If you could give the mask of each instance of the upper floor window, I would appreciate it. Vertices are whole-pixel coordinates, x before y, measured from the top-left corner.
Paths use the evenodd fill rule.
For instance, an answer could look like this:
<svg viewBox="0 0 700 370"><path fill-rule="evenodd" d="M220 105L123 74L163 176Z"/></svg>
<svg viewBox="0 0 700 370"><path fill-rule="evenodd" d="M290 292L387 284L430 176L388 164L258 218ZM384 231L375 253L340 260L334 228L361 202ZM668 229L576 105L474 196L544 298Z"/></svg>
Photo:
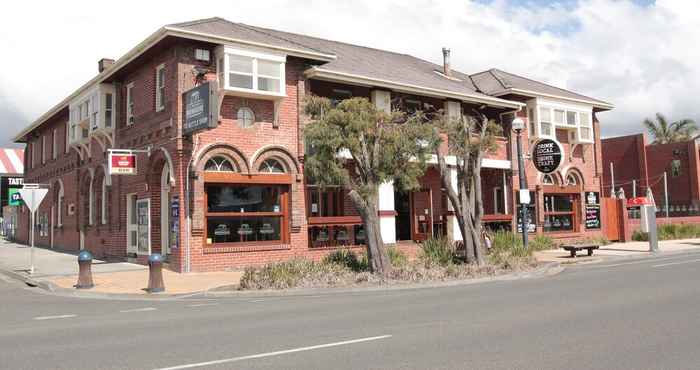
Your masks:
<svg viewBox="0 0 700 370"><path fill-rule="evenodd" d="M676 159L675 159L671 161L671 176L673 177L677 177L682 175L681 162L680 160Z"/></svg>
<svg viewBox="0 0 700 370"><path fill-rule="evenodd" d="M593 131L591 118L592 112L582 107L565 107L561 108L557 106L540 105L538 110L539 116L537 121L539 122L539 129L538 136L542 137L555 138L556 129L563 129L570 132L570 137L576 142L593 143Z"/></svg>
<svg viewBox="0 0 700 370"><path fill-rule="evenodd" d="M237 113L237 119L239 126L244 128L251 127L255 121L255 117L254 113L251 108L245 107L240 107Z"/></svg>
<svg viewBox="0 0 700 370"><path fill-rule="evenodd" d="M44 135L42 135L41 142L42 140L41 155L41 162L42 164L46 162L46 136Z"/></svg>
<svg viewBox="0 0 700 370"><path fill-rule="evenodd" d="M58 130L54 129L52 133L52 159L57 159L58 155Z"/></svg>
<svg viewBox="0 0 700 370"><path fill-rule="evenodd" d="M221 87L225 89L236 90L248 90L265 94L276 95L283 95L282 86L284 86L284 57L226 48L224 53L218 59L218 64L217 68Z"/></svg>
<svg viewBox="0 0 700 370"><path fill-rule="evenodd" d="M113 109L113 97L111 93L106 93L105 96L105 108L104 112L105 126L107 127L111 127L112 125Z"/></svg>
<svg viewBox="0 0 700 370"><path fill-rule="evenodd" d="M156 111L160 111L164 109L165 89L165 66L166 65L162 64L156 68Z"/></svg>
<svg viewBox="0 0 700 370"><path fill-rule="evenodd" d="M129 83L126 88L126 113L127 125L130 125L134 123L134 97L133 95L134 83Z"/></svg>

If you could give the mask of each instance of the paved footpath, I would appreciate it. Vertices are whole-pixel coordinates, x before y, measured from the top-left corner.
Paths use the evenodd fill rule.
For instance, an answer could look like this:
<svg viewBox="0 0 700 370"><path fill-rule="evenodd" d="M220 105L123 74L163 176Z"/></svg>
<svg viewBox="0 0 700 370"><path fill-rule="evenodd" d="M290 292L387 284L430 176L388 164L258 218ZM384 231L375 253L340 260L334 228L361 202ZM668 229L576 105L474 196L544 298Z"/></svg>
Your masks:
<svg viewBox="0 0 700 370"><path fill-rule="evenodd" d="M648 242L638 242L634 241L625 243L613 243L609 245L600 247L600 249L595 250L592 257L586 256L586 251L581 251L575 259L570 257L570 252L560 249L536 252L537 259L542 262L559 262L564 264L571 263L591 262L596 261L629 257L638 257L651 256ZM700 239L685 239L683 240L671 240L659 242L659 250L660 254L675 253L689 251L700 250Z"/></svg>
<svg viewBox="0 0 700 370"><path fill-rule="evenodd" d="M79 299L42 293L0 276L0 369L304 369L384 369L533 369L537 370L580 369L697 369L700 362L700 315L697 309L700 305L700 252L690 252L571 266L556 276L439 288L284 297L221 297L205 299L190 298L164 301Z"/></svg>

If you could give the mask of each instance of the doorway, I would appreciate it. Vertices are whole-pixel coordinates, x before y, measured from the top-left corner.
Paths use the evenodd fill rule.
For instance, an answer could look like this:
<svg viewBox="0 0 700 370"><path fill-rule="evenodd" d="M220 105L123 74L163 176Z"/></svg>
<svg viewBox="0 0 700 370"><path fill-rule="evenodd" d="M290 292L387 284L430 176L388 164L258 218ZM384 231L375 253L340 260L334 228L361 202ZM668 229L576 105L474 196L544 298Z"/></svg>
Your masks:
<svg viewBox="0 0 700 370"><path fill-rule="evenodd" d="M166 163L163 168L161 179L160 210L160 222L161 254L166 257L170 252L170 177L169 165Z"/></svg>
<svg viewBox="0 0 700 370"><path fill-rule="evenodd" d="M394 194L396 217L396 241L411 240L411 210L410 193L398 191Z"/></svg>
<svg viewBox="0 0 700 370"><path fill-rule="evenodd" d="M126 194L127 212L126 228L127 234L127 254L136 255L138 252L137 244L138 232L138 225L136 215L136 193Z"/></svg>
<svg viewBox="0 0 700 370"><path fill-rule="evenodd" d="M412 216L413 221L412 226L412 239L418 241L423 241L428 239L432 234L433 226L432 197L432 193L430 189L413 192L411 201L412 207Z"/></svg>

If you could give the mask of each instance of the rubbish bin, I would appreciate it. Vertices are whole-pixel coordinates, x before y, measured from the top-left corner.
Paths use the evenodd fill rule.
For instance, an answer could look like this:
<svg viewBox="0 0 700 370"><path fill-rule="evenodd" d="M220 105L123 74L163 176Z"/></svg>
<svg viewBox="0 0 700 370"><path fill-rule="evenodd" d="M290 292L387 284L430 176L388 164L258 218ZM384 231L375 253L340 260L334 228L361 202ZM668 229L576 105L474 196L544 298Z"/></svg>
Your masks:
<svg viewBox="0 0 700 370"><path fill-rule="evenodd" d="M80 289L89 289L94 287L94 284L92 275L91 268L93 257L89 251L84 250L79 253L78 257L79 273L77 284L76 283L75 288Z"/></svg>
<svg viewBox="0 0 700 370"><path fill-rule="evenodd" d="M149 256L148 262L149 266L149 279L147 291L151 293L163 292L165 290L162 272L162 257L159 253L154 253Z"/></svg>

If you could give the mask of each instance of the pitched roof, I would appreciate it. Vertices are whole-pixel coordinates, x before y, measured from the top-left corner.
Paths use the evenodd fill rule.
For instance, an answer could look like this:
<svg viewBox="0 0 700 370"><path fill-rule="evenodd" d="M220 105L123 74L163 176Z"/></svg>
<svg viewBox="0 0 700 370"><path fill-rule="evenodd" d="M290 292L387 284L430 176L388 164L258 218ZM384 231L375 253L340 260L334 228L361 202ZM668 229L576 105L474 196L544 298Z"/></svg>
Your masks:
<svg viewBox="0 0 700 370"><path fill-rule="evenodd" d="M293 47L307 51L333 55L334 59L314 69L318 72L329 73L347 76L361 77L420 88L425 88L449 92L482 100L513 105L509 102L480 93L467 74L452 70L452 78L448 78L441 74L442 66L410 55L393 52L314 37L231 22L221 18L210 18L191 22L174 24L167 27L235 39L244 39L287 48Z"/></svg>
<svg viewBox="0 0 700 370"><path fill-rule="evenodd" d="M588 102L595 106L606 109L610 109L614 106L610 103L573 92L524 77L493 68L489 70L471 75L471 79L481 92L491 95L498 96L510 93L533 93L537 95L541 95L557 97L571 100Z"/></svg>

